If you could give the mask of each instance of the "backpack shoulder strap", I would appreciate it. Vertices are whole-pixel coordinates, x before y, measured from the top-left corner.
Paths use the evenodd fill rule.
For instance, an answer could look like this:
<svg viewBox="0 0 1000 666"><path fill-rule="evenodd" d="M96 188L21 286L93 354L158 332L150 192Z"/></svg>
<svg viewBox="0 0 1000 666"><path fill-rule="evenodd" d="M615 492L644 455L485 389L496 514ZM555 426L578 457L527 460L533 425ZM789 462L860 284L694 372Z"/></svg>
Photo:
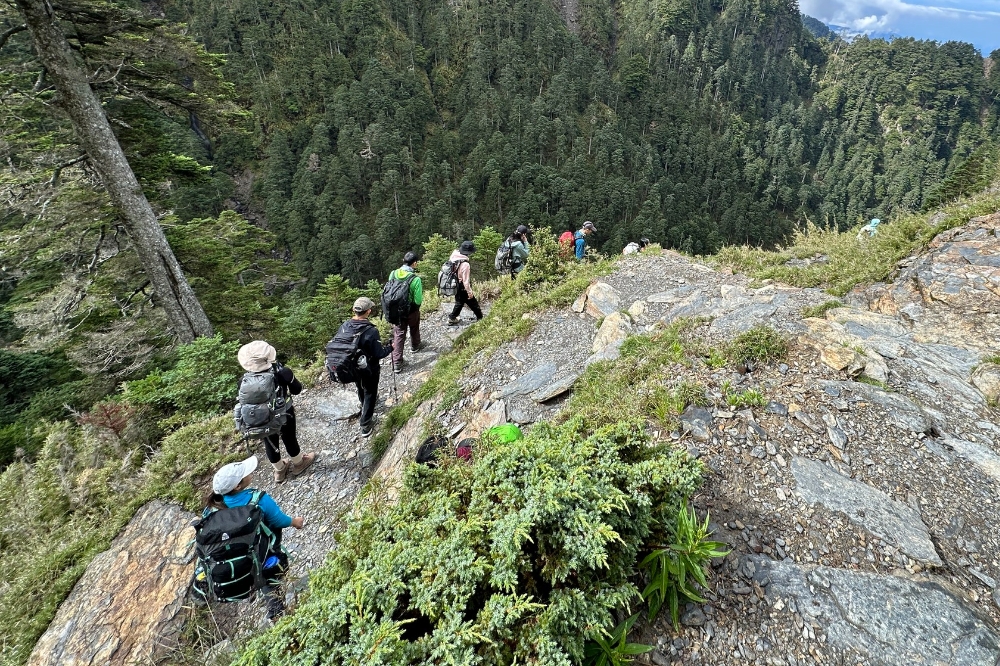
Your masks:
<svg viewBox="0 0 1000 666"><path fill-rule="evenodd" d="M255 506L259 506L260 500L264 493L264 491L259 489L254 489L253 493L250 500L248 504Z"/></svg>

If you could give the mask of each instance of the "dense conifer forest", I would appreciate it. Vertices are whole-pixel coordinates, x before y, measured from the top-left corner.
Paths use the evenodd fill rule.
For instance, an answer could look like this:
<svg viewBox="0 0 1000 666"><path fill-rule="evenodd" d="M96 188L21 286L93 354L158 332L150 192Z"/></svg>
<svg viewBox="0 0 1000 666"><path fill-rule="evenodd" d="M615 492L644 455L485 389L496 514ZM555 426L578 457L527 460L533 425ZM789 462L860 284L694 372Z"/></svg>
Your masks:
<svg viewBox="0 0 1000 666"><path fill-rule="evenodd" d="M632 0L616 5L588 0L559 10L549 2L377 2L373 0L284 2L180 0L134 6L91 0L60 5L60 17L141 183L215 328L228 340L268 335L294 356L306 357L327 333L318 304L384 277L404 249L420 248L434 233L455 240L522 224L559 232L593 219L601 230L593 244L613 252L640 235L689 253L709 253L731 244L775 246L805 222L844 229L864 221L931 207L986 184L994 162L1000 73L970 45L899 39L842 41L799 13L789 0ZM6 410L0 416L0 459L9 462L17 449L36 449L29 424L85 408L126 380L174 363L171 339L126 232L60 108L60 102L15 9L0 8L0 76L3 86L0 187L5 203L0 222L0 365Z"/></svg>
<svg viewBox="0 0 1000 666"><path fill-rule="evenodd" d="M795 0L581 0L560 6L546 0L298 0L167 0L139 3L73 0L57 6L61 25L217 335L179 349L124 225L60 106L61 101L14 5L0 5L0 415L0 499L18 498L38 536L22 548L43 548L48 534L64 530L64 547L48 565L59 584L36 599L28 582L9 588L40 614L29 628L0 611L0 625L23 632L4 652L16 663L84 562L126 518L131 503L106 524L86 508L112 492L91 477L92 489L62 495L59 463L74 448L78 461L120 458L137 470L155 449L187 446L183 428L219 429L198 422L231 400L235 343L265 337L288 359L309 360L332 333L353 297L374 291L405 250L427 248L435 257L452 241L476 236L495 241L521 224L558 233L593 219L599 230L591 245L612 254L640 236L688 253L709 254L727 245L779 246L808 223L845 230L876 216L885 220L935 206L986 186L995 171L1000 71L971 45L901 39L843 41L800 13ZM112 439L91 438L87 426L114 433ZM150 486L135 498L167 493Z"/></svg>

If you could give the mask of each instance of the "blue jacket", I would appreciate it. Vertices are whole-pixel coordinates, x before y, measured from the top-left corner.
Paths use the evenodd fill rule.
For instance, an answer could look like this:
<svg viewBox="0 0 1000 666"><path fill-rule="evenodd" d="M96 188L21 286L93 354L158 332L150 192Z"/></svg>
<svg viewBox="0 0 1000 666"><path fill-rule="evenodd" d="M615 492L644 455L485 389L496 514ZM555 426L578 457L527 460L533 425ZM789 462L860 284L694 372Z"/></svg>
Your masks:
<svg viewBox="0 0 1000 666"><path fill-rule="evenodd" d="M583 259L586 245L586 238L582 231L578 231L574 233L575 253L576 259L581 260Z"/></svg>
<svg viewBox="0 0 1000 666"><path fill-rule="evenodd" d="M258 506L262 509L265 524L272 530L282 529L291 526L292 518L282 512L276 503L267 493L263 493L260 498ZM230 508L244 506L250 502L255 491L251 487L237 493L232 493L222 496L226 506Z"/></svg>

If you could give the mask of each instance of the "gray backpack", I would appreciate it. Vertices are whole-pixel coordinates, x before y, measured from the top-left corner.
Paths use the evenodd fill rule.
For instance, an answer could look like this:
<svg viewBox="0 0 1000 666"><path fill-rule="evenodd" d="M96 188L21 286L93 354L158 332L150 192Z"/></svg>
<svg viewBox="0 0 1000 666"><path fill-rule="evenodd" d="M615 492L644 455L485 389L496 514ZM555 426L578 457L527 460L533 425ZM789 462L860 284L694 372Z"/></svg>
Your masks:
<svg viewBox="0 0 1000 666"><path fill-rule="evenodd" d="M289 401L286 400L277 384L274 371L270 370L262 372L246 372L240 382L237 401L234 411L234 421L239 432L247 439L260 439L279 433L281 428L285 423Z"/></svg>

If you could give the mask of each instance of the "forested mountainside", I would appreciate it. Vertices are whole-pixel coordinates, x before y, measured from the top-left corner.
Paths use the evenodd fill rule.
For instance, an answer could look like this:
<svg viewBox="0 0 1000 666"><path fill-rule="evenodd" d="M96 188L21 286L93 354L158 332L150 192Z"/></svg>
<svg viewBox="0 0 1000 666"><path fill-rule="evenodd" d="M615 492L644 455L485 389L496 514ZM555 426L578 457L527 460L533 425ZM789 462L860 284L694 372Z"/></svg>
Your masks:
<svg viewBox="0 0 1000 666"><path fill-rule="evenodd" d="M167 497L195 505L194 489L231 445L231 423L209 418L231 405L238 343L265 337L294 365L307 367L359 294L372 294L405 248L425 251L424 273L433 274L455 239L477 237L476 277L489 276L492 249L518 223L559 232L591 218L600 229L592 244L612 254L638 235L690 253L709 253L727 244L774 245L806 221L846 229L874 215L887 220L983 188L994 174L1000 73L968 44L906 40L818 40L805 29L795 2L773 0L568 2L562 9L542 0L505 2L283 2L176 0L148 3L71 0L52 5L188 278L218 335L179 347L117 210L112 207L12 4L0 4L0 406L0 508L19 519L0 534L0 548L31 567L13 567L0 582L3 663L20 663L85 565L146 498ZM539 260L517 284L542 308L563 274ZM863 278L881 279L902 251L894 244ZM592 267L565 269L584 281ZM841 275L831 286L861 281Z"/></svg>
<svg viewBox="0 0 1000 666"><path fill-rule="evenodd" d="M724 244L774 245L804 221L840 227L933 205L986 184L994 159L1000 74L968 44L893 40L819 41L805 28L794 1L569 2L561 11L548 2L283 2L176 0L135 8L93 0L76 0L58 9L116 132L213 324L226 340L268 335L294 356L308 355L328 332L320 304L348 289L382 277L404 249L420 247L435 233L452 240L523 224L560 231L591 218L599 227L594 245L614 251L638 235L692 253L710 253ZM0 415L0 426L10 427L34 401L31 422L65 415L65 405L82 410L126 379L172 363L172 340L127 237L58 105L59 101L15 10L0 7L0 76L3 80L0 183L6 204L0 219L0 340L4 345L5 400L16 408ZM6 461L31 429L21 427L0 456Z"/></svg>

